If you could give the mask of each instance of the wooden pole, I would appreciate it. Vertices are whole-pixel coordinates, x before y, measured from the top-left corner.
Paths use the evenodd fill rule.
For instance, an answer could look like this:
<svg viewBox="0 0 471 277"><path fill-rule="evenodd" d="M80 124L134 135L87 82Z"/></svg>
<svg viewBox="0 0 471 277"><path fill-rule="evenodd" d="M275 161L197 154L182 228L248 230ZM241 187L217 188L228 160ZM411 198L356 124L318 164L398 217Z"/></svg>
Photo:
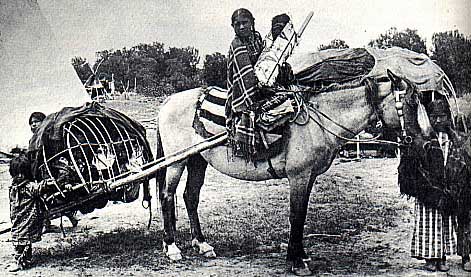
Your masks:
<svg viewBox="0 0 471 277"><path fill-rule="evenodd" d="M305 29L309 23L311 19L314 14L314 12L312 11L310 11L303 23L298 31L297 36L298 34L298 40L301 37Z"/></svg>
<svg viewBox="0 0 471 277"><path fill-rule="evenodd" d="M129 176L112 183L108 185L108 189L112 190L125 185L145 178L168 166L183 160L187 158L192 155L194 155L203 151L214 147L221 144L226 141L227 137L227 133L223 133L218 138L208 141L204 141L191 147L187 151L166 157L163 161L156 164L140 172L135 173Z"/></svg>
<svg viewBox="0 0 471 277"><path fill-rule="evenodd" d="M6 227L8 228L2 229L0 231L0 235L3 235L1 234L7 233L11 231L11 227Z"/></svg>
<svg viewBox="0 0 471 277"><path fill-rule="evenodd" d="M360 136L358 135L355 137L357 138L356 147L357 159L360 159L360 141L359 143Z"/></svg>

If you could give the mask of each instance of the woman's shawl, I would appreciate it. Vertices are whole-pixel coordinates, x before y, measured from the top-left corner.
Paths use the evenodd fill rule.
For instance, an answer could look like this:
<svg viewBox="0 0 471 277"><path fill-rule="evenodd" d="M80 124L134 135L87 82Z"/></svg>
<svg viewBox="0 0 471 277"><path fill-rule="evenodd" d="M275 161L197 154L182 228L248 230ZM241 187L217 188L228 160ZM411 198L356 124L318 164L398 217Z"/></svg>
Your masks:
<svg viewBox="0 0 471 277"><path fill-rule="evenodd" d="M236 152L240 149L248 158L255 151L254 110L254 104L257 100L257 88L258 80L254 72L253 62L252 62L254 55L253 51L261 50L261 45L257 45L257 39L254 43L248 44L243 42L240 38L236 37L232 42L229 50L228 59L227 73L228 95L225 109L226 121L226 125L229 135L229 139L232 144L233 148Z"/></svg>
<svg viewBox="0 0 471 277"><path fill-rule="evenodd" d="M405 149L401 153L401 161L398 169L399 173L399 182L401 194L416 198L426 205L438 209L447 214L453 214L458 215L471 209L471 136L468 134L463 136L456 135L451 144L450 150L448 154L446 164L444 164L444 154L439 145L437 140L426 141L419 136L415 138L411 146Z"/></svg>

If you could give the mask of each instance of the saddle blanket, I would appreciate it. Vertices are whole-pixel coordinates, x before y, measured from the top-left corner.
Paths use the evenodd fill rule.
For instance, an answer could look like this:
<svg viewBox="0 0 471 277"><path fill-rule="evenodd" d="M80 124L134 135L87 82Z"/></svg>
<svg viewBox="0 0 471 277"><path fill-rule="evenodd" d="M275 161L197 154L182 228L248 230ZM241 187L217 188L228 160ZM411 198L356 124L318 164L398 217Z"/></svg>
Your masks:
<svg viewBox="0 0 471 277"><path fill-rule="evenodd" d="M225 131L226 130L225 125L225 104L227 97L227 90L217 87L212 86L212 87L203 88L203 90L199 99L197 106L195 118L193 125L197 133L205 138Z"/></svg>

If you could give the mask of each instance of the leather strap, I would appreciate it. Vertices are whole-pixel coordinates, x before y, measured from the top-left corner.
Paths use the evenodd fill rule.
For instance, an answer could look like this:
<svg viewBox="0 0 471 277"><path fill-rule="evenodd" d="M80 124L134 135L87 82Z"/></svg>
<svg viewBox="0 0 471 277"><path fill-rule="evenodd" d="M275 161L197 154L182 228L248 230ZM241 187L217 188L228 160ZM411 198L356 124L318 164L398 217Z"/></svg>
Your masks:
<svg viewBox="0 0 471 277"><path fill-rule="evenodd" d="M268 167L268 169L267 170L270 175L275 179L281 179L281 178L276 172L272 164L271 159L267 159Z"/></svg>

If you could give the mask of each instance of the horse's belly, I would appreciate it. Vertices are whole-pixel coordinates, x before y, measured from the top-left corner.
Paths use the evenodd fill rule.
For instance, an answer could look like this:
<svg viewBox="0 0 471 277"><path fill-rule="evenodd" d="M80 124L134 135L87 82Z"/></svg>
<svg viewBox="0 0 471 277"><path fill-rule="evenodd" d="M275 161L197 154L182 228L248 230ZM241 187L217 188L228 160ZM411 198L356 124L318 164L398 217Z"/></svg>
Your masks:
<svg viewBox="0 0 471 277"><path fill-rule="evenodd" d="M242 158L236 157L232 155L232 150L226 146L221 146L207 150L201 153L205 160L215 169L224 174L238 179L255 181L266 180L275 178L276 177L269 172L269 164L265 161L255 162L255 164ZM286 161L282 158L282 154L270 160L276 175L279 177L285 177L285 169Z"/></svg>

